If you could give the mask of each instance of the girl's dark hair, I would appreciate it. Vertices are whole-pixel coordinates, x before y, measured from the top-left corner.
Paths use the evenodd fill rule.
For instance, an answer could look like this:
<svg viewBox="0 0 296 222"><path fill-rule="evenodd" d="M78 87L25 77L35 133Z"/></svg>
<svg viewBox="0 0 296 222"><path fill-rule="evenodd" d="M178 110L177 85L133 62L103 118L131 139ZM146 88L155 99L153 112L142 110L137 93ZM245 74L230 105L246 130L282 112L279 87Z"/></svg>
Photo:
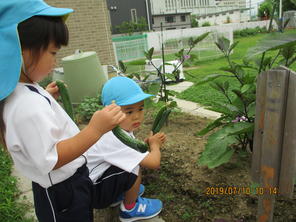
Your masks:
<svg viewBox="0 0 296 222"><path fill-rule="evenodd" d="M46 50L52 41L55 45L55 46L59 48L68 44L69 39L68 30L66 25L61 17L38 16L34 16L18 24L18 31L21 45L22 49L27 49L31 50L33 62L37 62L40 56L41 50Z"/></svg>
<svg viewBox="0 0 296 222"><path fill-rule="evenodd" d="M69 36L67 27L62 18L63 17L39 16L34 16L18 24L18 29L19 37L22 49L27 49L31 50L32 55L33 63L37 62L40 57L42 51L47 49L50 43L54 43L56 47L60 48L62 46L66 46L69 40ZM5 142L4 135L5 125L3 119L4 99L0 101L0 141L5 147Z"/></svg>

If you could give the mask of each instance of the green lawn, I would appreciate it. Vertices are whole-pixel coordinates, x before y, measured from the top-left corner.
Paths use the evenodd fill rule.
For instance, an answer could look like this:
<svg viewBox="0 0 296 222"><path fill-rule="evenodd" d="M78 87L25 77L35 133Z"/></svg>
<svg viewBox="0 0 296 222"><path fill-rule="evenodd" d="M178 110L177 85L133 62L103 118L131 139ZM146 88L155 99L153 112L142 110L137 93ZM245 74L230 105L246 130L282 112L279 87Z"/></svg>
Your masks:
<svg viewBox="0 0 296 222"><path fill-rule="evenodd" d="M221 94L212 88L207 84L197 86L195 85L180 94L178 97L186 100L195 102L204 105L211 105L213 101L226 101L225 97ZM196 83L202 79L206 76L210 74L217 74L215 73L223 74L227 74L219 69L222 67L229 66L225 58L219 58L214 60L202 61L198 63L196 69L191 69L185 72L189 73L185 75L187 80ZM260 34L255 36L247 37L236 39L233 41L240 41L236 47L234 52L231 57L236 63L242 64L242 60L246 54L249 48L253 46L262 38L267 34ZM231 88L237 87L238 85L237 81L233 78L219 78L218 81L224 81L227 79L230 83ZM294 64L290 69L296 70L296 65ZM288 31L296 33L296 30L292 30ZM275 53L274 51L273 53L269 53L269 55L274 55Z"/></svg>

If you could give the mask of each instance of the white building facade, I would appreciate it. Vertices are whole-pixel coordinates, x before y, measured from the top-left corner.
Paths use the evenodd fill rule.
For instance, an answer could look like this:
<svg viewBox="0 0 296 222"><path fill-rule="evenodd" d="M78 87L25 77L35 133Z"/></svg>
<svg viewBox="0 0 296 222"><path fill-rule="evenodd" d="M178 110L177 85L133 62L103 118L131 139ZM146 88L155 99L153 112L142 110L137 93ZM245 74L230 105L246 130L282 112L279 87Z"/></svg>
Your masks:
<svg viewBox="0 0 296 222"><path fill-rule="evenodd" d="M188 13L189 11L193 14L201 14L214 13L216 9L216 1L214 0L150 0L151 4L151 11L152 15L155 14L159 15L160 14L185 13L184 12Z"/></svg>
<svg viewBox="0 0 296 222"><path fill-rule="evenodd" d="M216 25L228 23L233 22L237 23L250 21L250 15L249 11L246 6L249 0L150 0L151 8L151 12L153 20L152 22L153 30L160 30L160 22L162 22L164 29L182 29L190 27L190 22L188 18L188 14L196 15L200 27L205 23L210 23L210 25ZM181 13L186 13L186 17L183 22L178 23L178 16L181 16L185 18ZM169 21L168 17L175 17Z"/></svg>

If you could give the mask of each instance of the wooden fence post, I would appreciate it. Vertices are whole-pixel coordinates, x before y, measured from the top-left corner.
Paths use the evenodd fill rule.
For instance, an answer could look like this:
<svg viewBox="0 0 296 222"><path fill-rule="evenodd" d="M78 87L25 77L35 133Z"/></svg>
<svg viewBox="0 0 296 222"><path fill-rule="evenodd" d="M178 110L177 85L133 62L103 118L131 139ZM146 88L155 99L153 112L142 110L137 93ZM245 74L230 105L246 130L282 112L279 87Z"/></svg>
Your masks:
<svg viewBox="0 0 296 222"><path fill-rule="evenodd" d="M273 216L275 199L275 195L280 194L290 198L293 194L296 157L296 121L292 121L296 118L296 73L292 72L288 69L284 67L261 73L258 77L257 83L256 102L256 109L253 150L252 163L252 177L253 181L260 184L260 186L257 191L258 197L258 210L257 221L262 222L273 222Z"/></svg>
<svg viewBox="0 0 296 222"><path fill-rule="evenodd" d="M255 183L260 183L260 177L261 155L261 150L263 134L264 126L265 109L266 87L267 72L264 72L259 75L257 79L256 100L256 109L255 116L256 118L254 130L254 141L253 148L252 163L252 167L251 174L252 178Z"/></svg>
<svg viewBox="0 0 296 222"><path fill-rule="evenodd" d="M288 75L286 71L278 70L270 70L267 75L266 86L266 95L265 108L264 127L261 152L260 182L260 185L263 190L263 194L259 196L258 207L258 222L269 222L273 221L273 215L275 196L271 191L278 188L278 184L282 151L281 151L285 116L286 98L287 91L286 89L288 82Z"/></svg>
<svg viewBox="0 0 296 222"><path fill-rule="evenodd" d="M296 138L295 134L296 130L296 121L294 121L296 116L295 114L296 110L296 73L285 68L282 68L289 72L289 81L287 101L287 105L285 123L284 136L283 141L281 167L279 185L279 190L280 194L288 198L292 198L293 194L294 186L294 178L296 178Z"/></svg>

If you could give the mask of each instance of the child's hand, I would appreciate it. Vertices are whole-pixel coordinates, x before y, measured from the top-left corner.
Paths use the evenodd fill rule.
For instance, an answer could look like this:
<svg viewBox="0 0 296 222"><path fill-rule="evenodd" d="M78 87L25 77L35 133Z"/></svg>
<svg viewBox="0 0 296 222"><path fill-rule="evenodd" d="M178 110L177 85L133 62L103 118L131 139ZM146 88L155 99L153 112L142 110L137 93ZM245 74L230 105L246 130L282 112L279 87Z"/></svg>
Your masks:
<svg viewBox="0 0 296 222"><path fill-rule="evenodd" d="M166 140L166 136L165 134L160 132L155 134L154 136L152 132L151 132L149 137L146 139L145 140L149 145L150 149L154 149L152 148L156 147L160 148L162 145Z"/></svg>
<svg viewBox="0 0 296 222"><path fill-rule="evenodd" d="M55 81L47 85L45 90L49 93L56 99L58 98L60 94L59 93L59 88L57 86Z"/></svg>
<svg viewBox="0 0 296 222"><path fill-rule="evenodd" d="M92 117L89 123L89 126L101 133L103 134L111 130L116 126L122 121L126 118L125 114L121 111L121 107L115 104L111 104L111 105L105 107L101 110L95 112Z"/></svg>

